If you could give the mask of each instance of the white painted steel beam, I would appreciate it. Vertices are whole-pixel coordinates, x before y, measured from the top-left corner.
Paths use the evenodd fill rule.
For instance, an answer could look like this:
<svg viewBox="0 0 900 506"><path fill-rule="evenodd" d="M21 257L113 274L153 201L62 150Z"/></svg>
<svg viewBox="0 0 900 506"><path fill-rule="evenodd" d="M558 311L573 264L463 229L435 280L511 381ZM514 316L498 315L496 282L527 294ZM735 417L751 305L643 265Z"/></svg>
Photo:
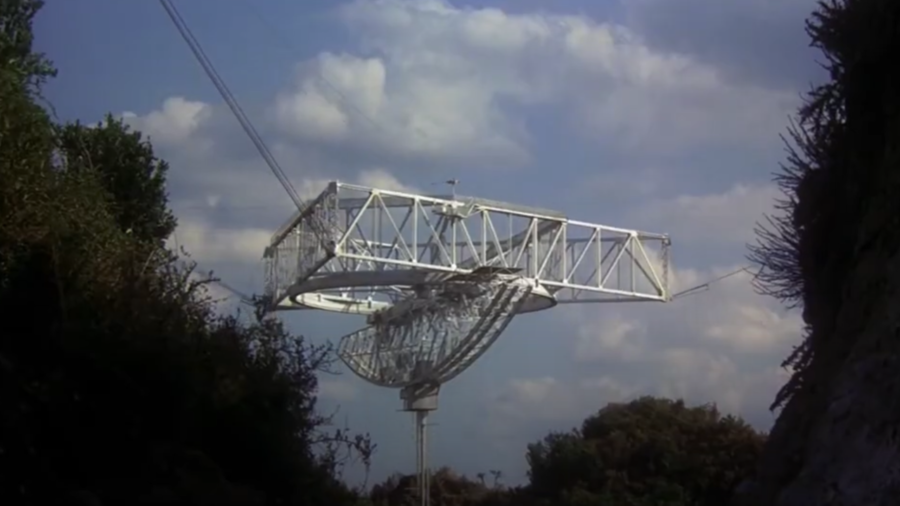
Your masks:
<svg viewBox="0 0 900 506"><path fill-rule="evenodd" d="M302 213L298 213L275 234L265 256L267 273L266 294L278 310L311 308L367 314L384 309L395 302L404 288L397 286L358 286L317 291L292 300L287 296L292 287L334 273L412 270L451 274L469 274L482 267L505 268L552 293L559 303L585 302L668 301L668 236L568 219L563 213L477 198L418 195L333 182Z"/></svg>

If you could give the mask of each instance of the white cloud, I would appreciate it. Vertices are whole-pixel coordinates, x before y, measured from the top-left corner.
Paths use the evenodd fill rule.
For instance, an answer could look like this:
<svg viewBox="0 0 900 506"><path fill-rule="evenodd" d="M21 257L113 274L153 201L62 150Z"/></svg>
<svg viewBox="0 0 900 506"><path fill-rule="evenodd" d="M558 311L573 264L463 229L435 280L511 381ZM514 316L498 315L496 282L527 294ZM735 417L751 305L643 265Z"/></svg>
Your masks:
<svg viewBox="0 0 900 506"><path fill-rule="evenodd" d="M585 378L573 384L550 376L512 379L500 387L489 392L484 400L489 404L487 431L499 435L511 435L524 423L532 424L563 423L576 423L590 413L610 402L617 402L634 396L637 392L634 387L623 384L609 377Z"/></svg>
<svg viewBox="0 0 900 506"><path fill-rule="evenodd" d="M765 410L790 373L777 366L801 337L802 322L799 313L787 311L774 299L757 294L752 287L752 273L729 265L698 269L669 268L671 292L675 293L710 283L707 290L663 304L614 304L599 309L593 306L567 306L553 311L561 326L572 328L571 361L589 378L597 368L603 369L607 379L624 392L684 398L693 403L715 402L724 411L749 416L758 424L770 419ZM635 216L669 225L674 236L681 239L676 245L676 259L697 252L707 245L720 245L750 240L754 223L770 210L777 191L771 186L737 185L721 194L683 196L634 209ZM535 398L546 398L553 411L570 417L574 425L585 410L596 409L605 387L587 388L577 372L568 379L521 380L508 386L498 412L526 417L539 406Z"/></svg>
<svg viewBox="0 0 900 506"><path fill-rule="evenodd" d="M484 400L488 410L488 425L484 428L489 434L508 437L522 434L521 430L539 426L539 432L545 432L549 426L559 429L579 424L584 418L609 403L627 401L642 395L651 395L683 399L694 405L714 402L722 412L748 417L751 422L764 425L772 420L767 410L777 391L789 377L790 371L771 365L748 370L724 352L714 352L695 346L667 348L645 356L643 361L631 363L634 378L628 379L616 374L565 380L550 376L514 379L491 391Z"/></svg>
<svg viewBox="0 0 900 506"><path fill-rule="evenodd" d="M789 373L777 366L792 347L800 341L802 323L800 315L786 310L774 299L757 294L752 287L752 273L728 265L701 269L670 268L670 286L673 293L710 283L708 289L663 305L627 304L604 306L602 311L586 306L567 307L556 312L561 324L574 329L574 339L570 341L572 362L589 369L604 368L609 379L640 393L684 398L693 403L714 402L724 411L752 417L754 422L765 423L765 410ZM669 225L673 236L680 239L676 246L676 259L696 252L708 245L720 245L751 240L753 223L771 208L776 192L772 186L738 185L721 194L682 196L635 209L636 216ZM595 408L597 403L574 379L554 386L558 391L582 392L564 397L570 406L566 413L578 412L577 406ZM523 397L522 409L529 405Z"/></svg>
<svg viewBox="0 0 900 506"><path fill-rule="evenodd" d="M228 223L217 222L216 215L221 212L218 206L222 199L221 195L212 195L175 203L175 207L188 206L179 215L178 227L169 241L170 246L184 247L196 259L201 259L205 263L230 262L259 265L265 248L269 245L272 234L293 211L291 201L277 193L279 204L268 208L281 213L276 220L264 221L254 220L260 225L243 227ZM415 187L402 184L384 168L361 171L351 183L382 189L414 193L419 192ZM329 181L321 178L305 178L295 188L302 199L313 198L323 190ZM237 184L226 200L231 202L272 204L271 192L260 192L258 198L248 198L247 192L256 188L252 185L244 186L244 199L234 198L240 195L241 186Z"/></svg>
<svg viewBox="0 0 900 506"><path fill-rule="evenodd" d="M672 291L677 294L684 290L709 284L708 288L695 294L684 296L666 304L649 306L645 304L620 305L598 312L582 307L560 313L566 318L577 317L579 322L573 357L581 360L616 359L636 360L657 352L676 338L706 346L715 345L734 352L764 354L783 349L786 345L796 343L802 327L800 315L782 308L776 300L757 294L751 283L753 275L747 271L736 272L738 267L731 266L700 271L691 269L670 269Z"/></svg>
<svg viewBox="0 0 900 506"><path fill-rule="evenodd" d="M341 19L360 42L365 55L322 53L314 61L301 65L296 83L278 96L269 114L285 133L296 138L372 150L393 156L481 160L503 165L519 165L528 160L528 135L515 109L537 104L559 104L569 111L581 134L619 149L676 150L699 144L738 140L746 145L770 136L781 127L796 98L794 94L723 82L715 67L699 63L688 56L650 49L637 34L625 26L596 22L584 16L537 14L509 14L497 9L457 8L442 0L357 0L341 7Z"/></svg>
<svg viewBox="0 0 900 506"><path fill-rule="evenodd" d="M637 208L634 219L638 223L652 225L657 229L665 230L682 245L689 241L701 241L705 243L748 243L753 241L755 225L763 220L763 214L772 214L775 201L780 195L778 188L773 184L753 185L737 183L723 193L699 195L682 195L669 199L653 201Z"/></svg>
<svg viewBox="0 0 900 506"><path fill-rule="evenodd" d="M574 323L576 337L571 343L572 360L590 369L604 368L611 379L626 384L642 394L684 398L694 403L715 402L725 411L754 417L756 423L789 373L777 366L801 336L801 321L798 314L784 311L774 300L755 294L750 284L751 274L742 272L712 284L708 292L676 300L665 305L616 305L599 312L590 308L577 308L559 313L570 326ZM691 287L729 272L731 268L715 268L706 271L676 270L673 275L675 287ZM596 408L596 400L590 396L568 402ZM570 383L558 389L580 390Z"/></svg>
<svg viewBox="0 0 900 506"><path fill-rule="evenodd" d="M166 99L163 103L161 109L142 116L132 112L126 112L122 114L123 118L138 130L149 136L155 144L166 146L176 145L185 146L192 144L195 140L191 137L210 119L212 112L211 106L199 101L192 101L179 96L175 96Z"/></svg>
<svg viewBox="0 0 900 506"><path fill-rule="evenodd" d="M520 164L526 157L523 146L511 138L514 127L490 102L490 98L476 82L468 82L462 76L446 80L392 68L390 77L397 79L390 89L386 88L386 66L394 62L373 58L361 58L353 55L324 53L313 64L301 66L296 86L279 95L270 113L284 133L302 140L318 141L340 146L353 146L359 150L379 152L384 156L407 158L435 157L472 159L485 158Z"/></svg>
<svg viewBox="0 0 900 506"><path fill-rule="evenodd" d="M357 183L361 185L384 190L388 190L409 193L420 193L419 189L413 186L402 183L385 169L379 168L374 169L362 171L358 176Z"/></svg>
<svg viewBox="0 0 900 506"><path fill-rule="evenodd" d="M716 318L718 322L710 321L704 333L704 337L716 341L728 343L738 352L752 352L775 349L779 344L795 341L802 325L799 315L795 313L785 313L763 305L755 305L746 301L737 301L723 308L723 313Z"/></svg>
<svg viewBox="0 0 900 506"><path fill-rule="evenodd" d="M699 348L673 348L662 353L658 361L660 382L655 385L648 385L656 394L672 398L683 398L693 403L715 402L721 410L727 413L758 415L765 410L772 401L776 392L787 379L790 373L783 369L773 366L750 371L744 370L726 355L713 353Z"/></svg>
<svg viewBox="0 0 900 506"><path fill-rule="evenodd" d="M711 282L706 292L676 300L671 303L671 312L680 311L682 315L672 314L661 314L673 324L678 316L687 321L689 331L703 340L707 344L721 344L735 352L763 354L782 351L798 341L803 323L798 312L786 310L776 299L756 293L752 285L753 273L746 271L735 273L735 267L711 269L705 272L689 271L681 273L675 271L676 277L682 277L680 287L689 287ZM683 282L689 280L690 284Z"/></svg>
<svg viewBox="0 0 900 506"><path fill-rule="evenodd" d="M345 379L334 379L324 378L319 380L318 387L318 394L321 398L336 401L351 401L357 398L359 391L358 383L353 381L349 381Z"/></svg>
<svg viewBox="0 0 900 506"><path fill-rule="evenodd" d="M150 135L159 155L170 161L169 182L175 193L170 203L178 213L179 225L169 242L185 249L203 265L225 262L253 265L257 270L264 248L268 245L273 231L294 212L294 205L261 159L229 159L208 147L228 144L228 131L214 128L210 125L212 105L176 98L165 100L162 109L143 116L127 113L122 116L132 127ZM384 189L411 192L418 191L414 186L403 184L384 167L362 168L352 176L340 178L353 183ZM296 168L311 165L316 159L288 144L276 142L269 146L285 169L296 175ZM314 198L333 178L320 171L302 171L303 177L292 179L292 184L302 199ZM200 149L197 140L205 142L206 148Z"/></svg>
<svg viewBox="0 0 900 506"><path fill-rule="evenodd" d="M202 259L207 262L230 262L257 263L261 262L263 250L269 243L272 231L268 229L256 228L216 228L201 218L195 218L180 216L178 228L169 240L171 245L177 245L187 250L193 258Z"/></svg>
<svg viewBox="0 0 900 506"><path fill-rule="evenodd" d="M625 320L614 316L595 323L582 326L577 330L575 348L575 360L582 361L595 361L602 358L615 358L626 361L637 359L641 357L647 345L646 329L641 322Z"/></svg>
<svg viewBox="0 0 900 506"><path fill-rule="evenodd" d="M340 101L346 93L354 99L353 104L361 115L377 115L383 98L385 78L385 70L381 61L373 58L363 59L348 55L336 55L325 53L320 55L315 65L299 76L298 88L279 95L276 99L272 113L279 126L294 135L326 141L344 140L350 132L351 111L346 113L342 108ZM307 77L310 70L320 79Z"/></svg>
<svg viewBox="0 0 900 506"><path fill-rule="evenodd" d="M626 26L596 21L584 16L537 14L509 14L497 9L457 8L442 0L357 0L341 6L339 20L352 32L359 51L344 53L323 52L298 67L296 79L271 100L258 126L298 189L318 188L321 181L353 178L375 166L424 170L442 163L452 163L456 170L521 165L529 160L533 141L525 120L534 105L550 106L569 117L572 133L614 151L640 153L686 149L700 145L718 145L738 138L746 146L770 137L783 126L787 102L795 103L795 95L722 81L716 68L693 60L690 56L650 48L637 33ZM232 205L271 204L278 187L224 108L176 96L165 100L160 110L143 115L124 113L129 123L151 135L159 150L174 164L172 179L198 186ZM243 156L233 156L238 146L243 146Z"/></svg>

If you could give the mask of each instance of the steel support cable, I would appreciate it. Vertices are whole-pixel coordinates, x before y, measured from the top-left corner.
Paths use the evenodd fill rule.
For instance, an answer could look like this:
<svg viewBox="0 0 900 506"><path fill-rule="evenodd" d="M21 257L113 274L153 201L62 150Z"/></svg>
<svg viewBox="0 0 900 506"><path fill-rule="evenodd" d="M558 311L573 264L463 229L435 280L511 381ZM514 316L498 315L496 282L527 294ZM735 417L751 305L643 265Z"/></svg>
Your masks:
<svg viewBox="0 0 900 506"><path fill-rule="evenodd" d="M299 210L303 211L306 206L291 184L283 170L274 157L215 68L175 6L170 0L160 0L160 3L187 44L201 66L231 110L249 138Z"/></svg>
<svg viewBox="0 0 900 506"><path fill-rule="evenodd" d="M672 300L693 295L710 289L711 285L726 279L745 272L752 275L748 267L743 267L717 277L711 280L696 286L681 291L671 296L671 300ZM755 280L756 276L755 274L753 278Z"/></svg>

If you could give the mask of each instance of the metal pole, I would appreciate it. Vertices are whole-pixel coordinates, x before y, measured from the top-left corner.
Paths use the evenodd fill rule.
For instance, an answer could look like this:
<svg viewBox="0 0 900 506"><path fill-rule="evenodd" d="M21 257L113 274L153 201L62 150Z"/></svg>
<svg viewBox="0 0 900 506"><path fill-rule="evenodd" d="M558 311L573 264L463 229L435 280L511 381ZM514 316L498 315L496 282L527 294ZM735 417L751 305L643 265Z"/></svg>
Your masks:
<svg viewBox="0 0 900 506"><path fill-rule="evenodd" d="M421 498L422 488L422 469L421 446L421 436L419 412L415 412L414 417L415 450L416 470L416 492Z"/></svg>
<svg viewBox="0 0 900 506"><path fill-rule="evenodd" d="M417 461L417 489L421 506L429 506L430 502L430 488L428 472L426 447L427 443L426 436L427 411L416 411L416 443L417 449L416 453Z"/></svg>
<svg viewBox="0 0 900 506"><path fill-rule="evenodd" d="M422 423L421 427L422 433L421 437L422 439L422 453L423 481L424 485L423 490L423 497L422 506L429 506L430 502L430 475L427 460L427 441L426 437L427 429L427 419L428 415L426 411L422 413Z"/></svg>

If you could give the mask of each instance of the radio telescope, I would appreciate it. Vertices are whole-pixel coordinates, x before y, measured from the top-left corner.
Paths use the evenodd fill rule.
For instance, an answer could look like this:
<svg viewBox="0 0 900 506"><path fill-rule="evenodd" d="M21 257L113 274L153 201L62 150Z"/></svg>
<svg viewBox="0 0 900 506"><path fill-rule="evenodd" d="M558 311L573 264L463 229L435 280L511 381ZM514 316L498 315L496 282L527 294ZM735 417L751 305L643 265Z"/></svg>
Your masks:
<svg viewBox="0 0 900 506"><path fill-rule="evenodd" d="M428 505L429 491L426 445L426 424L428 413L437 409L440 386L463 372L491 346L516 315L549 309L559 304L671 300L667 283L669 236L571 220L559 212L470 197L417 195L332 181L320 195L298 211L275 233L264 254L266 273L265 298L269 311L313 309L366 316L366 326L340 339L336 353L352 372L373 385L398 389L404 410L415 413L419 495Z"/></svg>
<svg viewBox="0 0 900 506"><path fill-rule="evenodd" d="M264 310L273 311L313 309L367 316L367 326L340 339L337 354L352 372L370 383L399 390L404 410L416 413L417 485L422 504L428 506L429 490L425 433L427 414L437 409L440 386L460 374L490 347L516 315L548 309L560 304L647 301L667 302L672 299L668 285L668 236L571 220L560 212L456 195L457 180L447 181L454 188L450 196L428 196L333 182L312 201L303 201L217 71L171 0L159 2L261 156L299 210L274 235L264 253L265 275ZM681 293L694 292L707 284Z"/></svg>

